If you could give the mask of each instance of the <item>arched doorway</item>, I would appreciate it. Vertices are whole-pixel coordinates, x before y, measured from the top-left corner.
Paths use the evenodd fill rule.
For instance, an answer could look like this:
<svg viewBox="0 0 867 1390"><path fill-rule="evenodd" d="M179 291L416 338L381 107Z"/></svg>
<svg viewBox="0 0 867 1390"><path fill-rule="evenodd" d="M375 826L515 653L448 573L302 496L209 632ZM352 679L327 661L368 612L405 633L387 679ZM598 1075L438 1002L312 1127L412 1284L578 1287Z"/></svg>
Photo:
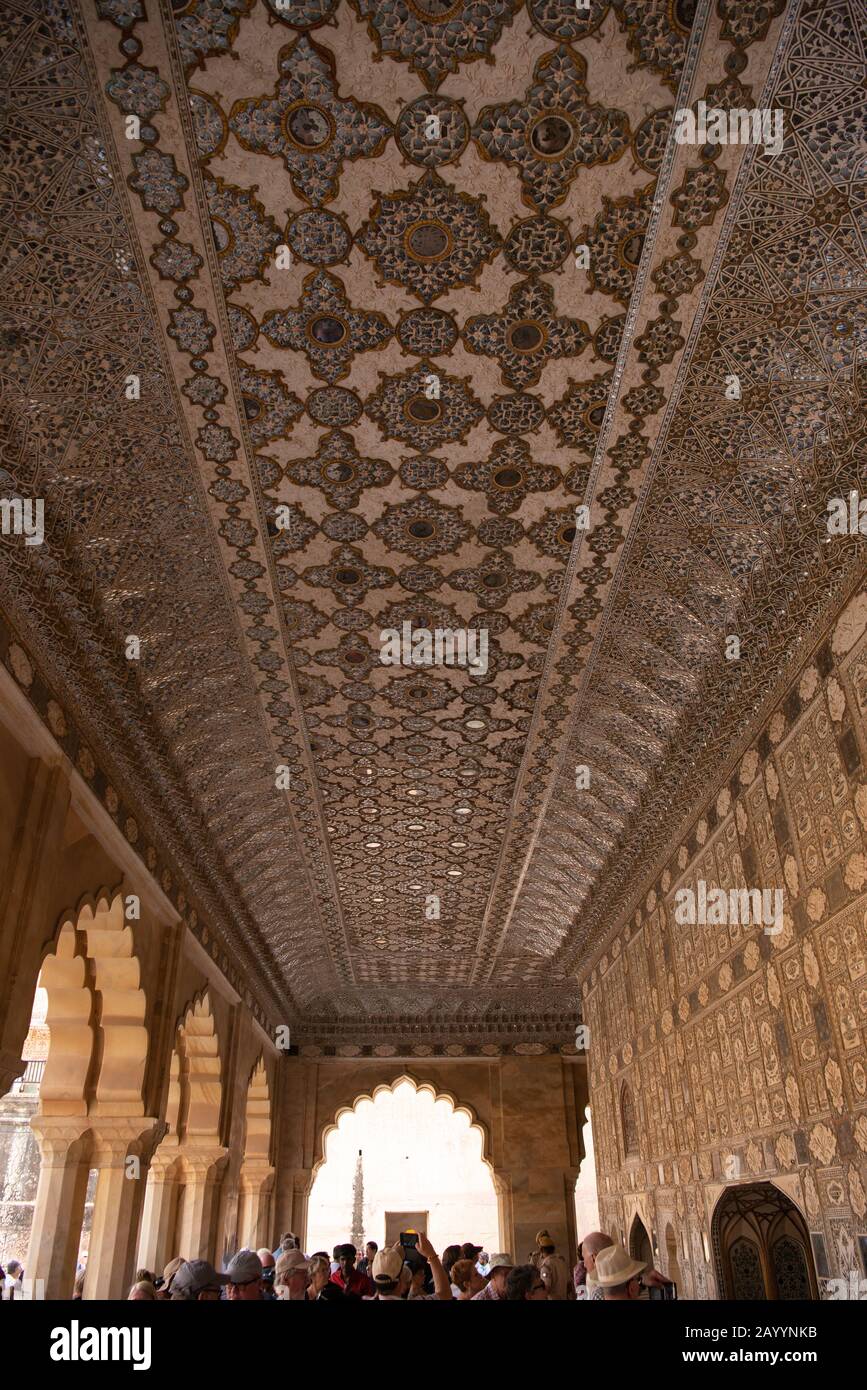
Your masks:
<svg viewBox="0 0 867 1390"><path fill-rule="evenodd" d="M642 1261L648 1265L652 1265L654 1261L651 1239L644 1224L637 1214L633 1220L629 1235L629 1251L634 1259Z"/></svg>
<svg viewBox="0 0 867 1390"><path fill-rule="evenodd" d="M316 1167L309 1198L306 1249L330 1251L335 1244L359 1235L383 1245L396 1217L408 1213L426 1213L425 1228L436 1249L456 1241L472 1240L491 1250L500 1248L498 1204L491 1168L485 1156L484 1133L469 1109L456 1103L453 1097L404 1075L355 1100L352 1108L342 1109L324 1134L323 1159Z"/></svg>
<svg viewBox="0 0 867 1390"><path fill-rule="evenodd" d="M801 1212L783 1192L768 1182L729 1188L720 1198L713 1216L712 1232L719 1287L723 1298L741 1301L818 1300L818 1289L808 1233Z"/></svg>

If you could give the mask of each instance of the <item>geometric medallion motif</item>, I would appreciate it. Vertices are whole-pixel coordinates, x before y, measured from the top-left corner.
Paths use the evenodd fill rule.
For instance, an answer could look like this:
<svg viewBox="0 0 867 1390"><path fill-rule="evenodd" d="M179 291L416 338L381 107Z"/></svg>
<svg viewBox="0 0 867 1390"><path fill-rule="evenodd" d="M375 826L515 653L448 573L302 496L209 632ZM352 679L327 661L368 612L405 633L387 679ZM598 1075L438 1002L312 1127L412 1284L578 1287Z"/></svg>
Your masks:
<svg viewBox="0 0 867 1390"><path fill-rule="evenodd" d="M316 207L336 197L337 179L344 162L379 153L391 133L391 125L379 107L338 97L334 55L304 36L280 51L277 62L280 75L272 97L251 98L235 102L229 116L229 126L243 147L283 159L296 193Z"/></svg>
<svg viewBox="0 0 867 1390"><path fill-rule="evenodd" d="M504 25L511 23L517 0L478 0L471 4L457 0L375 0L351 0L361 19L366 19L369 34L377 45L380 53L398 61L409 63L411 70L419 74L429 91L436 90L447 72L457 72L459 63L487 58Z"/></svg>
<svg viewBox="0 0 867 1390"><path fill-rule="evenodd" d="M272 313L262 322L262 332L275 346L304 352L315 375L332 383L347 375L354 353L375 349L392 336L392 328L380 313L352 310L342 281L324 271L315 271L305 278L298 307Z"/></svg>
<svg viewBox="0 0 867 1390"><path fill-rule="evenodd" d="M620 157L629 144L629 121L624 112L589 102L586 84L587 64L583 58L563 45L540 59L534 73L534 81L523 100L483 108L472 131L483 157L518 167L523 185L523 201L532 207L545 211L564 201L570 183L581 167L610 162Z"/></svg>
<svg viewBox="0 0 867 1390"><path fill-rule="evenodd" d="M204 180L214 238L219 258L221 280L227 292L234 290L240 282L263 278L265 265L269 255L281 240L279 229L253 196L254 190L242 190L225 184L221 178L208 178Z"/></svg>
<svg viewBox="0 0 867 1390"><path fill-rule="evenodd" d="M519 508L529 494L536 492L547 492L563 483L559 468L533 462L533 452L523 439L510 438L500 441L495 445L489 460L484 463L464 463L454 470L454 480L461 488L486 493L488 507L497 514L505 515Z"/></svg>
<svg viewBox="0 0 867 1390"><path fill-rule="evenodd" d="M321 489L331 505L343 511L357 507L363 489L386 485L394 475L391 468L384 460L363 458L358 455L351 435L340 430L335 430L323 436L316 458L292 460L286 467L286 476L297 486L307 486Z"/></svg>
<svg viewBox="0 0 867 1390"><path fill-rule="evenodd" d="M552 359L580 355L590 338L587 323L555 314L553 286L544 281L525 280L510 290L507 307L499 314L473 316L467 321L462 334L469 351L498 358L504 384L520 389L538 382L545 366Z"/></svg>
<svg viewBox="0 0 867 1390"><path fill-rule="evenodd" d="M356 236L356 242L375 263L383 282L405 285L426 304L457 285L471 284L477 277L484 262L492 260L501 243L479 201L454 190L434 171L430 171L406 191L379 197L370 219Z"/></svg>
<svg viewBox="0 0 867 1390"><path fill-rule="evenodd" d="M386 438L398 439L424 452L442 444L463 440L469 430L484 414L484 409L464 380L438 372L430 363L423 362L417 367L408 369L400 375L389 377L383 374L380 386L365 404L366 413L376 421Z"/></svg>

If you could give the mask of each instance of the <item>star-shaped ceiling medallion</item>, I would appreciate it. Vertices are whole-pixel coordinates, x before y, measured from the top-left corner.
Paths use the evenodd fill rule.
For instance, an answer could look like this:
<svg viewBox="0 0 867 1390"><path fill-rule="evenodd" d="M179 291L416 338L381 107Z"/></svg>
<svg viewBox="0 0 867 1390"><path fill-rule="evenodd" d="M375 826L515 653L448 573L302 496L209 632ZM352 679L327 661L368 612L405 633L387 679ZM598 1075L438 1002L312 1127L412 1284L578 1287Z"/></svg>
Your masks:
<svg viewBox="0 0 867 1390"><path fill-rule="evenodd" d="M519 388L537 383L547 362L552 359L579 355L590 340L589 328L584 321L555 315L553 286L546 282L526 280L511 288L506 309L498 314L474 316L467 321L462 336L468 349L475 353L497 358L500 363L502 380L508 385Z"/></svg>
<svg viewBox="0 0 867 1390"><path fill-rule="evenodd" d="M576 534L576 520L574 507L562 508L546 509L541 518L528 528L527 535L540 554L555 560L567 561Z"/></svg>
<svg viewBox="0 0 867 1390"><path fill-rule="evenodd" d="M429 171L406 191L379 196L370 218L356 237L356 243L375 263L382 283L401 284L426 304L456 286L473 284L483 264L492 260L500 246L500 238L492 227L481 200L456 191L434 171Z"/></svg>
<svg viewBox="0 0 867 1390"><path fill-rule="evenodd" d="M522 200L538 210L549 209L565 201L570 183L579 168L618 160L630 142L629 122L625 112L590 103L585 81L587 69L585 59L564 45L539 59L534 72L534 81L524 99L482 108L472 133L484 158L518 167L523 185Z"/></svg>
<svg viewBox="0 0 867 1390"><path fill-rule="evenodd" d="M196 66L203 66L208 55L228 53L237 34L240 22L254 6L256 0L222 0L218 5L212 0L190 0L185 4L172 3L176 33L184 67L187 72ZM137 4L128 0L125 11L140 17ZM145 11L142 4L141 15Z"/></svg>
<svg viewBox="0 0 867 1390"><path fill-rule="evenodd" d="M281 373L257 370L239 362L239 376L244 412L251 441L255 448L269 440L287 437L295 420L304 410L303 404L285 385Z"/></svg>
<svg viewBox="0 0 867 1390"><path fill-rule="evenodd" d="M220 275L224 289L230 294L240 283L265 278L264 271L270 255L281 240L281 234L276 224L253 195L258 190L237 188L216 177L206 176L204 181L214 241L219 259Z"/></svg>
<svg viewBox="0 0 867 1390"><path fill-rule="evenodd" d="M293 44L283 48L278 55L279 76L273 96L237 100L230 110L229 125L241 145L252 152L263 152L283 160L296 194L316 206L335 198L343 161L379 155L392 130L387 118L378 106L338 97L334 56L304 35Z"/></svg>
<svg viewBox="0 0 867 1390"><path fill-rule="evenodd" d="M344 604L362 603L370 590L391 587L395 582L395 575L389 568L367 564L361 551L351 545L335 546L330 564L308 567L301 576L310 586L330 588Z"/></svg>
<svg viewBox="0 0 867 1390"><path fill-rule="evenodd" d="M494 552L476 566L454 571L447 578L446 583L455 590L474 593L481 609L495 609L504 606L512 594L526 592L536 587L540 581L538 573L516 569L512 555L508 552Z"/></svg>
<svg viewBox="0 0 867 1390"><path fill-rule="evenodd" d="M410 64L411 70L419 74L429 91L436 90L447 72L457 72L459 64L484 58L492 62L491 49L506 24L511 24L518 0L475 0L474 4L460 0L351 0L361 19L367 20L368 32L377 46L379 55Z"/></svg>
<svg viewBox="0 0 867 1390"><path fill-rule="evenodd" d="M577 244L587 244L590 250L590 268L588 272L591 288L611 295L627 307L630 301L642 252L646 230L652 207L655 182L626 197L615 199L603 197L603 210L597 217L592 227L586 226L577 234Z"/></svg>
<svg viewBox="0 0 867 1390"><path fill-rule="evenodd" d="M558 439L561 444L580 449L591 459L596 449L599 432L604 419L613 372L609 371L586 382L572 382L562 398L548 409L548 419L556 430Z"/></svg>
<svg viewBox="0 0 867 1390"><path fill-rule="evenodd" d="M405 552L422 561L450 552L455 552L471 533L471 526L464 521L458 508L449 507L423 494L417 497L387 508L372 529L389 548Z"/></svg>
<svg viewBox="0 0 867 1390"><path fill-rule="evenodd" d="M377 348L392 335L392 329L385 317L374 311L369 312L352 310L342 282L325 271L317 271L305 278L298 307L269 314L262 324L262 331L272 344L305 353L316 376L332 383L347 375L354 353Z"/></svg>
<svg viewBox="0 0 867 1390"><path fill-rule="evenodd" d="M454 480L461 488L486 494L489 509L499 514L507 514L516 510L531 492L549 492L563 482L560 472L556 467L534 463L530 448L523 439L510 438L497 442L487 462L464 463L454 471Z"/></svg>
<svg viewBox="0 0 867 1390"><path fill-rule="evenodd" d="M351 435L340 430L333 430L321 439L316 457L294 460L286 465L286 477L296 485L315 487L323 491L331 505L341 510L348 510L356 507L364 488L385 486L394 475L391 466L382 459L363 458L358 453Z"/></svg>
<svg viewBox="0 0 867 1390"><path fill-rule="evenodd" d="M398 439L422 451L433 449L445 443L462 441L470 429L484 414L484 410L465 380L439 372L427 361L391 378L383 373L380 386L365 402L365 411L378 425L385 437Z"/></svg>

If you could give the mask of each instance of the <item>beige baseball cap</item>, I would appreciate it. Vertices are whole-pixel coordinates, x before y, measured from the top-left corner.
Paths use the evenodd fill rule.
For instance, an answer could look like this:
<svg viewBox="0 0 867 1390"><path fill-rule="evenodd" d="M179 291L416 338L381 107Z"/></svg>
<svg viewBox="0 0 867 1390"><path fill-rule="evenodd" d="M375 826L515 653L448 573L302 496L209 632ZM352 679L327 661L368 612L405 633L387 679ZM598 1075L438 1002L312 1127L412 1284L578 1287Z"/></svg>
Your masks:
<svg viewBox="0 0 867 1390"><path fill-rule="evenodd" d="M381 1282L386 1283L396 1282L400 1277L404 1262L404 1249L398 1245L379 1249L373 1259L372 1270L372 1276L375 1283Z"/></svg>

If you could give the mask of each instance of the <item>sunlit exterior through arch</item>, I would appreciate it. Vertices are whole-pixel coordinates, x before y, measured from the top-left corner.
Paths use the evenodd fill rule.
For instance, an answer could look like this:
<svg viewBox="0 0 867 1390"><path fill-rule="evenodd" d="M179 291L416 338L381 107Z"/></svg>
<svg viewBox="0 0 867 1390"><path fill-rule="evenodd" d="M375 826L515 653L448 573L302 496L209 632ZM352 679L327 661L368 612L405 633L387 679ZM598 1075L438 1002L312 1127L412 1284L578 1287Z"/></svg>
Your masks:
<svg viewBox="0 0 867 1390"><path fill-rule="evenodd" d="M428 1212L427 1233L439 1250L452 1242L470 1239L490 1251L499 1248L497 1201L491 1172L483 1159L483 1133L467 1111L429 1086L415 1084L409 1077L401 1077L391 1086L378 1087L373 1096L361 1096L350 1110L344 1110L325 1137L325 1159L315 1175L309 1201L307 1249L332 1251L334 1245L347 1239L352 1226L354 1187L359 1149L362 1155L363 1187L363 1237L384 1244L387 1212Z"/></svg>

